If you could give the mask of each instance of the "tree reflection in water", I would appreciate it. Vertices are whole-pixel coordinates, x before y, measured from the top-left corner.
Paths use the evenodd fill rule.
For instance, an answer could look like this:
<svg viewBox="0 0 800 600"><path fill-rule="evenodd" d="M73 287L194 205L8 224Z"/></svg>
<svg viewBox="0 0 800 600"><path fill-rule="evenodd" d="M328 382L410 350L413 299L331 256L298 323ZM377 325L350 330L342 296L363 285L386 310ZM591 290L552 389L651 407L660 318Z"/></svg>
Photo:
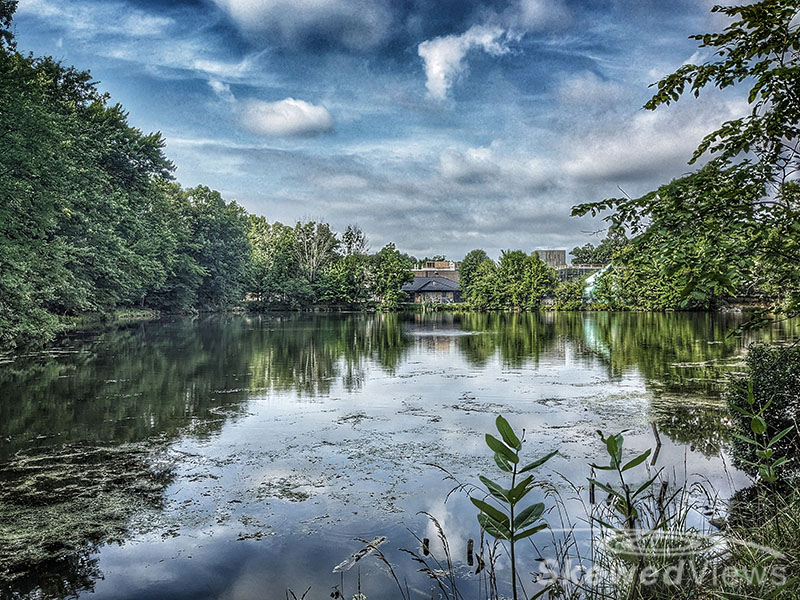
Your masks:
<svg viewBox="0 0 800 600"><path fill-rule="evenodd" d="M0 405L0 549L0 576L15 582L3 592L61 598L90 588L98 573L90 557L95 546L126 537L132 518L160 506L170 471L154 462L171 443L187 434L200 438L217 433L228 419L237 419L254 393L288 392L300 399L329 395L335 384L356 393L374 368L391 377L423 333L456 352L469 368L482 368L494 360L509 368L568 358L577 367L602 365L613 382L632 372L639 374L652 394L651 412L663 433L708 455L717 454L729 440L725 407L716 399L726 373L742 369L740 354L749 341L797 335L797 322L741 339L728 335L740 320L736 315L601 313L431 313L423 314L307 314L229 315L138 323L94 333L69 335L47 351L15 357L0 365L0 386L4 397Z"/></svg>

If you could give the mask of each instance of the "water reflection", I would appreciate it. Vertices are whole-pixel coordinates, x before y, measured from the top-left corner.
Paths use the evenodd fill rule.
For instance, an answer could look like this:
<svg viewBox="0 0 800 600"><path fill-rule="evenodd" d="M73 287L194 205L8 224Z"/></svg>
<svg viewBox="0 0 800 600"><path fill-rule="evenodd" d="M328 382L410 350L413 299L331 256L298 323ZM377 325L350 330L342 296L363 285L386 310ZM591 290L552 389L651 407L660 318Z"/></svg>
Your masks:
<svg viewBox="0 0 800 600"><path fill-rule="evenodd" d="M21 356L0 365L0 481L4 482L0 506L0 545L8 549L34 539L33 552L22 559L0 552L0 573L15 577L17 594L38 587L43 597L63 598L90 587L99 574L91 558L93 545L124 537L133 514L157 507L169 475L154 461L163 449L182 437L212 438L232 419L242 419L253 397L291 396L296 401L318 401L338 390L357 395L369 379L392 378L412 353L417 361L445 356L439 363L477 372L499 363L501 369L537 368L545 362L574 364L576 371L604 371L610 381L620 381L631 373L641 377L650 393L650 413L666 436L712 457L730 440L725 410L717 397L726 373L741 369L740 354L749 341L797 336L799 324L782 324L742 339L728 335L742 318L735 315L602 313L437 313L429 314L303 314L247 316L221 316L142 323L90 334L72 335L47 352ZM104 523L79 541L64 532L65 514L80 514ZM482 384L502 394L500 384L488 380ZM47 557L58 561L45 566Z"/></svg>

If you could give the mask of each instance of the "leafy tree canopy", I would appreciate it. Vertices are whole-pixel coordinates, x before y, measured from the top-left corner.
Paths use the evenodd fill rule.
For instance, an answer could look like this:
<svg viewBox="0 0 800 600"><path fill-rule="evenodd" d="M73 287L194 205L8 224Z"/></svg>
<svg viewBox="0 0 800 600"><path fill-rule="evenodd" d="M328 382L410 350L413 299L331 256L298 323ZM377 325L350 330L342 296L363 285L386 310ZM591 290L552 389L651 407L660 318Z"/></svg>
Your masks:
<svg viewBox="0 0 800 600"><path fill-rule="evenodd" d="M800 197L797 181L800 140L800 96L797 83L800 79L800 7L795 0L766 0L752 4L711 9L733 20L722 32L692 36L713 53L713 58L702 65L685 65L656 84L657 91L644 107L651 110L678 100L687 90L696 96L709 84L722 89L740 84L749 86L749 114L727 122L704 138L691 159L692 164L708 153L713 159L707 166L639 198L617 198L575 206L572 215L612 211L605 219L628 226L642 237L634 242L640 251L638 260L654 260L662 277L680 276L680 306L708 300L711 294L738 294L744 286L755 284L773 299L772 310L792 316L800 307L800 273L796 265L800 262Z"/></svg>

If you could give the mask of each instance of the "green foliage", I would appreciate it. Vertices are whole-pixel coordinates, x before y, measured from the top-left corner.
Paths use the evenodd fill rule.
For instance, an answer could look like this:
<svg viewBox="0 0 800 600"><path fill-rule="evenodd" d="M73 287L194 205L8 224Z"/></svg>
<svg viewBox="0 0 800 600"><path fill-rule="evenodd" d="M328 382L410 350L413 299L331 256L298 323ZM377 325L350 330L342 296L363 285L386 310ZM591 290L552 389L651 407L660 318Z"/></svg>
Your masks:
<svg viewBox="0 0 800 600"><path fill-rule="evenodd" d="M653 484L657 478L658 474L648 479L642 484L633 489L626 481L624 473L644 463L651 454L651 450L647 450L631 459L623 460L623 449L624 439L622 433L606 437L602 432L598 431L599 436L604 444L610 460L608 465L592 465L593 469L616 472L620 485L616 487L602 483L594 478L589 478L590 483L611 495L613 506L622 524L622 528L611 526L605 522L600 523L605 526L609 526L619 533L627 533L627 535L636 535L637 523L639 516L637 503Z"/></svg>
<svg viewBox="0 0 800 600"><path fill-rule="evenodd" d="M613 211L607 219L629 226L644 239L636 238L636 261L654 263L655 271L679 281L679 307L712 306L720 296L755 289L770 295L773 311L793 315L800 309L800 212L799 194L795 176L800 166L800 98L797 93L797 81L800 70L800 29L796 23L800 9L794 0L764 0L753 4L711 9L733 20L722 32L697 35L701 47L714 50L714 59L702 65L686 65L657 83L658 90L645 107L652 110L678 100L686 90L696 96L709 84L722 89L744 83L750 86L748 101L751 107L748 116L723 123L721 127L709 134L695 151L691 163L708 153L718 157L707 166L638 199L614 199L574 207L573 215ZM633 262L634 270L643 265Z"/></svg>
<svg viewBox="0 0 800 600"><path fill-rule="evenodd" d="M765 192L765 183L758 170L747 163L732 165L719 161L713 161L695 173L675 180L639 198L618 198L576 207L572 214L598 213L604 210L614 210L614 218L627 223L636 237L616 255L613 267L603 275L596 296L597 300L614 308L636 308L649 310L711 308L726 297L735 295L754 282L756 267L756 251L769 231L760 225L767 209L758 202Z"/></svg>
<svg viewBox="0 0 800 600"><path fill-rule="evenodd" d="M777 474L775 469L790 461L789 466L796 470L796 460L800 453L800 435L795 427L800 416L800 347L778 347L759 344L750 346L747 357L748 375L732 379L726 393L726 399L737 424L737 436L738 443L734 444L734 457L743 468L751 473L758 473L764 481L771 481ZM773 463L777 460L784 460L778 466ZM751 456L756 453L758 460L753 461Z"/></svg>
<svg viewBox="0 0 800 600"><path fill-rule="evenodd" d="M13 15L16 10L18 4L18 0L0 0L0 48L5 47L13 49L15 41L10 27Z"/></svg>
<svg viewBox="0 0 800 600"><path fill-rule="evenodd" d="M748 390L740 390L746 394L746 404L742 406L734 404L731 407L744 418L749 420L749 431L746 435L734 434L738 440L750 446L757 459L754 461L741 458L742 462L756 469L762 481L772 483L778 481L780 470L790 459L775 453L775 448L778 443L791 432L796 432L796 426L792 424L771 437L766 436L768 426L764 416L772 403L772 399L765 402L763 406L757 409L753 387L753 382L751 378L748 382Z"/></svg>
<svg viewBox="0 0 800 600"><path fill-rule="evenodd" d="M395 248L394 244L390 243L380 250L377 254L372 257L374 276L374 293L384 309L397 309L406 296L401 289L404 284L413 281L413 275L411 271L414 265L409 259Z"/></svg>
<svg viewBox="0 0 800 600"><path fill-rule="evenodd" d="M499 469L511 475L510 486L506 488L484 476L478 476L484 487L484 499L470 497L471 502L479 509L478 522L487 533L498 540L508 542L510 552L512 589L513 599L517 598L517 585L515 545L517 541L527 538L547 528L548 524L541 519L546 507L543 503L534 503L521 510L518 506L534 487L534 475L521 476L539 467L558 453L553 452L524 465L520 464L520 453L524 440L524 431L522 438L518 437L509 423L502 415L497 415L496 426L501 439L486 433L485 440L487 445L494 453L494 459ZM489 497L493 499L493 503L487 501Z"/></svg>
<svg viewBox="0 0 800 600"><path fill-rule="evenodd" d="M472 294L473 284L474 284L477 270L481 263L488 259L488 256L484 250L480 249L476 249L467 253L459 267L459 281L462 297L466 298Z"/></svg>
<svg viewBox="0 0 800 600"><path fill-rule="evenodd" d="M542 261L537 253L533 253L532 255L528 256L525 262L523 276L519 291L521 298L521 307L528 310L533 310L538 309L544 298L555 290L558 280L555 270L549 267Z"/></svg>
<svg viewBox="0 0 800 600"><path fill-rule="evenodd" d="M475 270L469 293L465 298L475 308L483 310L500 308L496 301L499 295L497 288L498 280L496 265L493 260L486 257L478 266Z"/></svg>
<svg viewBox="0 0 800 600"><path fill-rule="evenodd" d="M571 252L573 264L602 265L609 264L612 260L629 242L624 227L616 223L612 223L609 228L606 236L597 247L589 243L581 247L574 248Z"/></svg>
<svg viewBox="0 0 800 600"><path fill-rule="evenodd" d="M557 276L553 268L547 267L537 254L527 255L519 250L502 252L499 264L495 264L491 259L485 258L470 271L470 285L464 297L473 307L483 310L513 309L520 310L534 310L538 308L545 297L554 291L557 281ZM474 251L474 258L479 258L482 251Z"/></svg>
<svg viewBox="0 0 800 600"><path fill-rule="evenodd" d="M48 58L24 57L9 46L0 49L0 69L4 74L0 86L0 128L3 132L3 150L0 154L0 326L3 346L36 332L40 340L51 338L60 324L56 316L87 311L107 312L118 306L140 304L150 290L162 285L167 276L164 253L170 246L152 232L168 229L164 198L159 181L169 177L173 167L162 153L163 141L158 133L146 135L127 124L127 115L120 106L107 106L108 98L97 93L89 74L68 68Z"/></svg>
<svg viewBox="0 0 800 600"><path fill-rule="evenodd" d="M197 306L203 309L225 309L240 301L243 293L250 251L250 246L247 238L248 224L246 212L234 202L226 203L219 193L203 186L184 191L187 200L192 244L192 255L197 265L202 269L203 279L197 291Z"/></svg>
<svg viewBox="0 0 800 600"><path fill-rule="evenodd" d="M264 217L249 216L250 227L248 235L252 250L251 270L248 291L256 304L256 308L265 308L269 307L298 309L311 303L313 291L308 281L303 278L297 263L296 252L295 229L277 222L269 224Z"/></svg>
<svg viewBox="0 0 800 600"><path fill-rule="evenodd" d="M554 292L555 302L555 309L560 310L569 311L580 310L583 305L583 295L585 284L582 278L577 280L560 282L555 288Z"/></svg>

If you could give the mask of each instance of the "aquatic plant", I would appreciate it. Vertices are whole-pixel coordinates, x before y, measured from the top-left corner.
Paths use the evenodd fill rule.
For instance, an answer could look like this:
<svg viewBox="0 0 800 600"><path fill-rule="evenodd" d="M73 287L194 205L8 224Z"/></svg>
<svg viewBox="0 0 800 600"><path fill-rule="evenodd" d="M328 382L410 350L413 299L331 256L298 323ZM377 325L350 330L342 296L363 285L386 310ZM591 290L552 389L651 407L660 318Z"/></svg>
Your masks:
<svg viewBox="0 0 800 600"><path fill-rule="evenodd" d="M520 465L520 453L524 439L524 429L521 440L516 434L508 422L502 415L497 415L496 426L503 441L487 433L485 439L488 446L494 453L494 459L500 470L511 475L510 487L506 488L484 476L478 476L485 489L485 496L482 500L471 495L470 500L479 510L478 521L485 532L496 539L508 542L511 565L511 586L513 599L517 600L518 596L517 585L516 542L529 537L549 527L541 518L545 510L544 502L534 503L521 510L517 507L533 488L534 476L528 475L521 479L518 478L540 466L556 455L557 451L552 452L523 466ZM486 501L490 495L499 506Z"/></svg>

